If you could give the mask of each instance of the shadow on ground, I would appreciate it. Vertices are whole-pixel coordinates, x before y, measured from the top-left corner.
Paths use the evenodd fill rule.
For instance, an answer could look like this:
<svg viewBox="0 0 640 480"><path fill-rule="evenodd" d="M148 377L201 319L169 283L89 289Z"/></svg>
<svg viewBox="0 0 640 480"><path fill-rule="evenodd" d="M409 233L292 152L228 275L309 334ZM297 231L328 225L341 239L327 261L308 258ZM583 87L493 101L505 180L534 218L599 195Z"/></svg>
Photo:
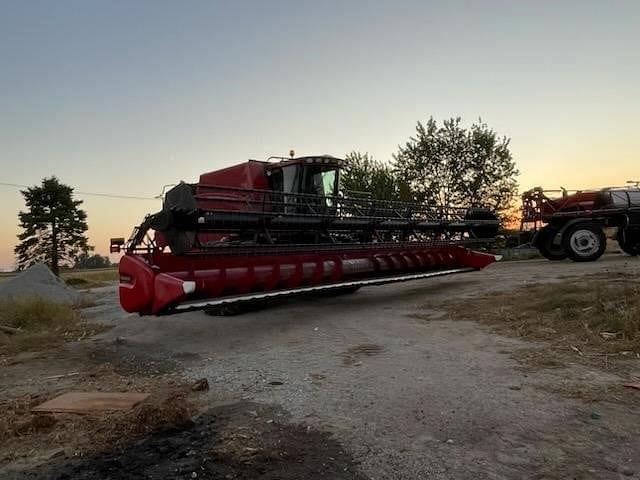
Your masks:
<svg viewBox="0 0 640 480"><path fill-rule="evenodd" d="M77 479L81 480L171 478L180 479L309 479L320 478L343 479L365 479L357 471L357 464L329 434L300 425L286 423L286 414L276 408L255 403L243 402L213 408L200 415L190 424L156 433L127 445L117 452L109 452L83 458L54 460L37 468L11 473L6 480L40 479L45 480Z"/></svg>

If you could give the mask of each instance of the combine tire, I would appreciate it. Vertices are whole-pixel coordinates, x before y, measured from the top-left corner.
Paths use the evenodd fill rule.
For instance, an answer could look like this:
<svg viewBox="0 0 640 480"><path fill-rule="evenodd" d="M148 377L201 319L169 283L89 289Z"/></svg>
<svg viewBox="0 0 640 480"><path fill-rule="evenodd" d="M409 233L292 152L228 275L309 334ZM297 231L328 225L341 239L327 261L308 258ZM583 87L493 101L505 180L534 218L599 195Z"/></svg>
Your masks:
<svg viewBox="0 0 640 480"><path fill-rule="evenodd" d="M618 242L621 249L627 254L632 256L636 256L640 254L640 228L630 228L619 228L617 234L616 238Z"/></svg>
<svg viewBox="0 0 640 480"><path fill-rule="evenodd" d="M553 241L559 230L555 227L547 226L540 230L535 240L535 245L538 249L541 255L549 260L554 261L563 260L567 258L567 254L562 246L562 245L553 244Z"/></svg>
<svg viewBox="0 0 640 480"><path fill-rule="evenodd" d="M577 262L582 262L595 261L604 253L606 246L606 237L601 226L593 223L577 223L567 228L563 234L562 239L563 247L570 259Z"/></svg>

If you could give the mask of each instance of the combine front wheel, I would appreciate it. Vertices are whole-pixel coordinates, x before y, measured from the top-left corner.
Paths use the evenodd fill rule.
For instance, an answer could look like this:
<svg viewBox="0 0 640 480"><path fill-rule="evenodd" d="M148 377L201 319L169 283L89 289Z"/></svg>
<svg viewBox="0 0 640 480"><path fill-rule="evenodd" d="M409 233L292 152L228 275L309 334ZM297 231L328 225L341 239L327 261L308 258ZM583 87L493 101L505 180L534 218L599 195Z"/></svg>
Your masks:
<svg viewBox="0 0 640 480"><path fill-rule="evenodd" d="M553 242L559 230L556 227L546 226L539 231L535 240L535 245L538 249L541 255L550 260L555 261L563 260L567 258L567 254L562 246L563 245L554 244Z"/></svg>
<svg viewBox="0 0 640 480"><path fill-rule="evenodd" d="M563 234L562 239L563 247L570 259L577 262L582 262L595 261L604 253L606 246L606 237L601 226L593 223L578 223L567 228Z"/></svg>

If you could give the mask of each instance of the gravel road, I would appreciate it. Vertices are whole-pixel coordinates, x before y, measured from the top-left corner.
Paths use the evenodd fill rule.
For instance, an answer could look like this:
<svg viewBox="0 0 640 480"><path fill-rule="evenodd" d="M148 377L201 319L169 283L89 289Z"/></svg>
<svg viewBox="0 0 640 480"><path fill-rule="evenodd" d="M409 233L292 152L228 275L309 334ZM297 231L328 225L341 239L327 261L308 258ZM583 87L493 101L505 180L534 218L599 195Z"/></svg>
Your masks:
<svg viewBox="0 0 640 480"><path fill-rule="evenodd" d="M502 291L529 283L561 281L564 277L606 272L640 272L640 260L615 254L593 263L550 262L543 260L499 263L481 271L444 278L361 289L356 294L312 299L294 299L236 317L213 317L197 312L157 318L124 315L116 306L115 290L106 288L92 314L115 327L100 337L101 344L125 358L152 359L157 368L177 369L188 379L207 378L211 386L207 401L212 409L239 401L268 406L286 412L288 421L330 434L355 460L359 474L372 479L399 479L640 478L640 413L623 405L604 402L591 404L550 393L542 387L569 379L597 384L620 381L611 374L571 364L561 369L524 372L511 354L528 345L512 338L502 337L473 322L439 320L426 322L414 316L424 305L453 298L465 303L465 298L495 290Z"/></svg>

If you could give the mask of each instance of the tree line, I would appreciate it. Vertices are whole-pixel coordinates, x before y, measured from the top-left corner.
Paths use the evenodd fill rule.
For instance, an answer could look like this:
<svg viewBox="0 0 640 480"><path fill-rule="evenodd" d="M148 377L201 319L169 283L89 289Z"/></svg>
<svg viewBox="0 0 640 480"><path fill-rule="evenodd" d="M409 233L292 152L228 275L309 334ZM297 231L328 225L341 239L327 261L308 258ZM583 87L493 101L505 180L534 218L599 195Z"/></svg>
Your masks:
<svg viewBox="0 0 640 480"><path fill-rule="evenodd" d="M518 189L517 179L518 171L509 147L510 139L499 135L485 123L480 121L465 129L460 118L450 118L440 124L431 118L425 123L418 122L415 135L398 148L391 161L385 162L374 159L370 154L353 151L346 156L347 165L341 181L346 190L370 192L374 198L434 204L449 207L485 207L497 212L500 217L504 219L512 205Z"/></svg>
<svg viewBox="0 0 640 480"><path fill-rule="evenodd" d="M344 191L365 192L376 199L426 203L450 207L485 207L496 211L503 219L517 192L517 169L509 148L510 139L498 134L481 120L465 129L460 118L451 118L438 124L432 117L425 123L418 122L414 136L400 146L390 162L378 161L368 154L354 151L346 156L347 163L342 175L342 187ZM19 225L22 229L15 251L19 271L39 261L48 265L58 275L61 265L79 268L98 268L110 266L109 258L90 253L95 249L89 245L86 233L88 229L86 212L81 208L82 200L73 199L73 187L62 184L55 176L43 179L41 184L21 191L27 208L19 213Z"/></svg>

